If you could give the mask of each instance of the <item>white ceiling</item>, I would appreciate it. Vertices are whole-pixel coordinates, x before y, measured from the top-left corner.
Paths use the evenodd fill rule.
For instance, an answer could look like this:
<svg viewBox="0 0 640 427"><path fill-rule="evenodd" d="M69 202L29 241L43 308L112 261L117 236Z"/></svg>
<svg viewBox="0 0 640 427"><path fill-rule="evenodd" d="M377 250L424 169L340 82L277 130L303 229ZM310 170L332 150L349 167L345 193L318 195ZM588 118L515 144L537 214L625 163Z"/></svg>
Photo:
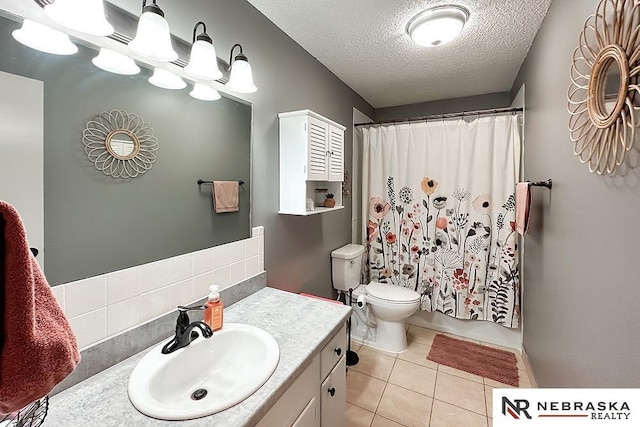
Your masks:
<svg viewBox="0 0 640 427"><path fill-rule="evenodd" d="M514 80L549 7L551 0L461 0L455 3L470 9L470 18L461 36L448 44L433 48L416 46L405 32L406 23L415 14L430 6L444 3L436 0L247 0L255 7L342 80L376 108L483 94L510 90Z"/></svg>

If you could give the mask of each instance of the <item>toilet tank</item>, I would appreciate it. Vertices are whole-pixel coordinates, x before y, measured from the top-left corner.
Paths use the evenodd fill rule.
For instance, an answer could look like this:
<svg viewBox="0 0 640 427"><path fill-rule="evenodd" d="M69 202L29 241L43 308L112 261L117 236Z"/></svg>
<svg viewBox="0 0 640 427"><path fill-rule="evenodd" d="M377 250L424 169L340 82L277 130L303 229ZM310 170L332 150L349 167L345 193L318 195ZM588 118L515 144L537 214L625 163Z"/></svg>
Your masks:
<svg viewBox="0 0 640 427"><path fill-rule="evenodd" d="M358 286L360 282L362 262L362 258L364 251L364 246L355 244L349 244L331 252L332 262L332 277L333 287L337 290L347 291L350 289L354 289Z"/></svg>

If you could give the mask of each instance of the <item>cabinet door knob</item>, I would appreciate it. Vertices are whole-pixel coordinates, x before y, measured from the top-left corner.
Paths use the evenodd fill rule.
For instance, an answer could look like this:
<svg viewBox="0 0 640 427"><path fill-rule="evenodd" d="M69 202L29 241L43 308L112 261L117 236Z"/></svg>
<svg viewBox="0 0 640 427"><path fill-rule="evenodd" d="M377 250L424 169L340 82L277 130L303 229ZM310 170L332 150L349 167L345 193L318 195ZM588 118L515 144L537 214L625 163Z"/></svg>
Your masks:
<svg viewBox="0 0 640 427"><path fill-rule="evenodd" d="M342 352L341 348L337 347L339 348L337 348L333 351L335 352L337 356L340 356Z"/></svg>
<svg viewBox="0 0 640 427"><path fill-rule="evenodd" d="M336 390L333 386L332 388L328 389L328 391L331 397L333 397L335 394Z"/></svg>

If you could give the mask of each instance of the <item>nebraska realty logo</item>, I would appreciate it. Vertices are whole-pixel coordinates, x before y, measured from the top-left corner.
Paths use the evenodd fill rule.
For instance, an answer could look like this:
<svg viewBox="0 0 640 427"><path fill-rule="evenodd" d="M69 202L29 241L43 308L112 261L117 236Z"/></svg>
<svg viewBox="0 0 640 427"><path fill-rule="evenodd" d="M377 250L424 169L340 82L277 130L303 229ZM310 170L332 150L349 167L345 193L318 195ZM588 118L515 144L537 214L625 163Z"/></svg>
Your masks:
<svg viewBox="0 0 640 427"><path fill-rule="evenodd" d="M494 427L519 426L531 427L542 426L566 427L597 426L640 426L640 389L493 389L493 401Z"/></svg>

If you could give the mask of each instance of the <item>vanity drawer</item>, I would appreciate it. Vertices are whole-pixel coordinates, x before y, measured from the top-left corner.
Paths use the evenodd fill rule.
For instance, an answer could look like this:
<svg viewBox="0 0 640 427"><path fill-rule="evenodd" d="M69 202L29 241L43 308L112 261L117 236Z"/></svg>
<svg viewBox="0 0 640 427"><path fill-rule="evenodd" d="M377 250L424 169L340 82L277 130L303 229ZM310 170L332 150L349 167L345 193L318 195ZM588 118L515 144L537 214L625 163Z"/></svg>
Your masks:
<svg viewBox="0 0 640 427"><path fill-rule="evenodd" d="M323 381L342 357L345 355L347 350L347 346L346 325L343 325L342 327L331 340L322 350L320 354L320 363L321 373L320 377Z"/></svg>

